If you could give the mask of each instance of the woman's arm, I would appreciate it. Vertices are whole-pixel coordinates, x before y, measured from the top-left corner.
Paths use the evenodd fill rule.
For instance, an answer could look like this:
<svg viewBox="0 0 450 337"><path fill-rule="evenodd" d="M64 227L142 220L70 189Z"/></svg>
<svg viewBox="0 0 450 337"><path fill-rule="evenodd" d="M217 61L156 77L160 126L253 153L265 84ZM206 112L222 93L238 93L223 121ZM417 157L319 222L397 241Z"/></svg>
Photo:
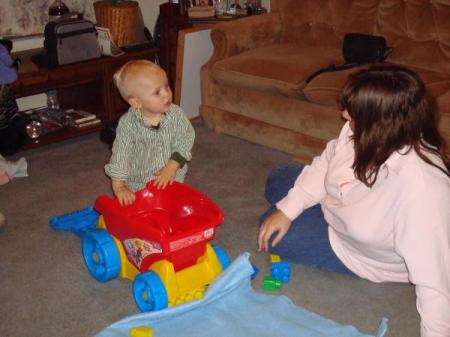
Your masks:
<svg viewBox="0 0 450 337"><path fill-rule="evenodd" d="M351 135L351 131L348 122L343 127L338 138L328 142L325 149L320 156L314 158L311 164L305 167L296 180L294 185L285 197L276 204L277 208L283 212L291 221L298 217L304 209L308 208L320 202L327 194L325 187L325 179L329 166L329 162L338 151L353 151L353 147L345 146L349 141Z"/></svg>
<svg viewBox="0 0 450 337"><path fill-rule="evenodd" d="M420 191L409 196L399 213L399 220L395 230L395 243L397 252L404 258L409 274L409 281L415 285L417 299L416 303L421 319L421 337L450 337L450 205L450 187L448 183L435 189L432 183L426 182L428 186L426 191Z"/></svg>
<svg viewBox="0 0 450 337"><path fill-rule="evenodd" d="M276 204L278 210L266 219L261 225L258 237L258 249L264 251L269 249L269 241L272 235L276 235L271 243L274 247L285 236L293 220L299 216L303 210L321 201L327 194L325 187L325 177L328 171L331 158L336 155L337 151L353 153L353 146L349 144L351 132L348 122L342 129L338 138L328 142L325 149L320 156L315 157L311 165L305 167L286 196ZM348 153L343 154L348 156Z"/></svg>

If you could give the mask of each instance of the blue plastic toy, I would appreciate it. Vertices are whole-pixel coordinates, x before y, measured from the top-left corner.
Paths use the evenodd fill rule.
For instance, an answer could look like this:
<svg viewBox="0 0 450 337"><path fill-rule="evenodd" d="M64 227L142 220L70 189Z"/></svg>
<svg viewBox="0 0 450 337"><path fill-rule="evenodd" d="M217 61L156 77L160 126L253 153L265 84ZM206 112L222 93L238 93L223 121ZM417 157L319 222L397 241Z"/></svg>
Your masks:
<svg viewBox="0 0 450 337"><path fill-rule="evenodd" d="M254 280L259 272L259 270L253 263L252 266L254 271L251 275L251 280Z"/></svg>
<svg viewBox="0 0 450 337"><path fill-rule="evenodd" d="M84 237L88 232L95 230L97 222L99 217L99 213L91 206L69 213L59 216L55 216L51 218L50 223L51 227L55 230L60 231L71 231L80 237Z"/></svg>
<svg viewBox="0 0 450 337"><path fill-rule="evenodd" d="M290 281L291 267L290 262L281 261L279 262L275 262L271 264L271 276L283 282L283 283L287 283Z"/></svg>

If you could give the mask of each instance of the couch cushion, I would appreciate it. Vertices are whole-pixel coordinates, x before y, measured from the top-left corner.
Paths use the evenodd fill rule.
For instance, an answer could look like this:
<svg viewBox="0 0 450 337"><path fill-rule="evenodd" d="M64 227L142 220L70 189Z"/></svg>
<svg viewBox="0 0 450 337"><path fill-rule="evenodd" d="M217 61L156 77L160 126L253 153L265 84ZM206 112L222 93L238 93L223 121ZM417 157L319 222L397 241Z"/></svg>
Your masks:
<svg viewBox="0 0 450 337"><path fill-rule="evenodd" d="M343 71L331 72L323 73L316 77L303 88L303 94L305 99L315 103L337 107L337 101L340 90L344 86L349 74L360 69L361 68L353 68ZM432 96L437 98L450 90L450 75L409 66L408 68L416 72L422 79L426 85L428 90Z"/></svg>
<svg viewBox="0 0 450 337"><path fill-rule="evenodd" d="M303 97L302 89L305 85L305 80L311 73L313 69L318 69L333 63L337 63L342 62L341 51L336 49L325 49L321 47L315 47L296 44L278 44L252 50L217 62L212 68L212 76L214 80L220 84L229 86L250 88L254 90L279 94L289 97Z"/></svg>

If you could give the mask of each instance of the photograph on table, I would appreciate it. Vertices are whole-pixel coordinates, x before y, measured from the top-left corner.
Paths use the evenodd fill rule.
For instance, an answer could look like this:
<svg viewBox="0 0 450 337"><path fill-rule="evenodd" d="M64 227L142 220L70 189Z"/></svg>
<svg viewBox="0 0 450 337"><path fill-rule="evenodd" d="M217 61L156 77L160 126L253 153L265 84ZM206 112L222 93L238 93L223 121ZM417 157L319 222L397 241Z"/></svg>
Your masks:
<svg viewBox="0 0 450 337"><path fill-rule="evenodd" d="M188 3L188 7L205 6L213 6L215 1L213 0L189 0Z"/></svg>

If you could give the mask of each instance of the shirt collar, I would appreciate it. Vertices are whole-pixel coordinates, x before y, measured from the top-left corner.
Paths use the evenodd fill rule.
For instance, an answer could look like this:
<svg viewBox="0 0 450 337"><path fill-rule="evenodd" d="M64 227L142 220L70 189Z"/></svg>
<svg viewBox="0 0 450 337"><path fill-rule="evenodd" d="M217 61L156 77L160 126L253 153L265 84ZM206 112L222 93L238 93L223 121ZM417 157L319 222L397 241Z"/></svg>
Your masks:
<svg viewBox="0 0 450 337"><path fill-rule="evenodd" d="M165 125L167 117L167 115L170 111L170 108L169 111L165 112L161 115L161 119L159 123L159 127L157 128L152 128L151 126L147 126L144 121L141 110L133 107L130 107L130 109L135 116L142 125L156 131L160 129L161 129L161 127Z"/></svg>
<svg viewBox="0 0 450 337"><path fill-rule="evenodd" d="M406 145L401 148L401 149L394 152L391 155L386 161L385 163L386 165L397 173L399 173L402 168L407 164L407 160L404 159L406 158L410 158L415 157L415 152L412 146L410 145Z"/></svg>

